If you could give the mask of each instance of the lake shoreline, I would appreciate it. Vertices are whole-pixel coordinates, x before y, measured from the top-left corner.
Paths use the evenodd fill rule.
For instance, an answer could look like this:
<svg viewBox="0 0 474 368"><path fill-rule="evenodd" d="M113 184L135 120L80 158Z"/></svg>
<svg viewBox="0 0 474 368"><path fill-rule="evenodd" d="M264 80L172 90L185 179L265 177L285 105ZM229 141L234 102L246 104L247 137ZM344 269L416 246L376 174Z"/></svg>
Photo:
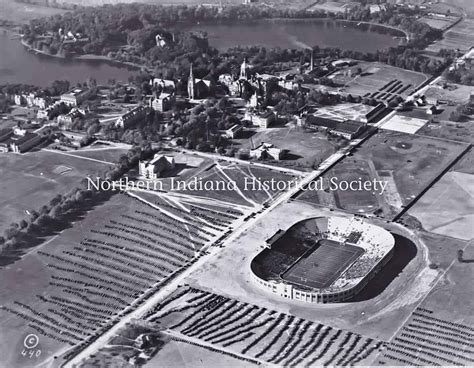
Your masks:
<svg viewBox="0 0 474 368"><path fill-rule="evenodd" d="M122 66L127 68L150 71L149 67L130 62L125 62L114 59L104 55L91 54L87 54L76 56L67 57L53 54L37 49L30 45L20 38L20 41L23 46L29 50L42 55L65 60L99 61L109 63L115 66ZM314 18L265 18L261 20L270 21L302 21L306 20L311 21L317 20L326 21L342 24L347 23L357 26L361 24L369 26L381 27L389 31L388 33L392 32L396 32L404 35L406 41L410 38L407 32L401 29L387 25L371 22L346 20L329 18L316 17ZM194 27L201 25L230 24L242 24L242 22L216 22L211 21L206 23L190 25ZM373 32L383 34L383 32L379 32L372 30L368 30L368 32ZM248 22L256 22L260 20L251 20Z"/></svg>
<svg viewBox="0 0 474 368"><path fill-rule="evenodd" d="M35 48L29 44L20 37L20 43L29 51L45 56L59 59L63 60L84 61L95 61L107 63L114 66L122 67L132 70L139 70L148 69L147 67L134 63L128 62L124 62L116 60L104 55L88 54L83 54L85 55L67 57L59 55L55 55Z"/></svg>

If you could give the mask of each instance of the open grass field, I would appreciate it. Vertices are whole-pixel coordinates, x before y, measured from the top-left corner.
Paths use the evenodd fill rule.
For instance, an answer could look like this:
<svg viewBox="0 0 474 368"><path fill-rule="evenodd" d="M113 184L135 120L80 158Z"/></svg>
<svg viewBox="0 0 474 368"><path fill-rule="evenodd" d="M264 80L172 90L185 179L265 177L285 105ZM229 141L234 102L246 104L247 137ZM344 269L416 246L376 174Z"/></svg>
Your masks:
<svg viewBox="0 0 474 368"><path fill-rule="evenodd" d="M427 89L424 94L426 97L428 99L440 102L441 101L456 104L464 104L468 102L470 97L471 93L474 93L474 87L452 83L447 83L445 81L441 81L436 85L432 86ZM443 88L445 83L447 84L447 88Z"/></svg>
<svg viewBox="0 0 474 368"><path fill-rule="evenodd" d="M342 181L343 180L350 182L355 180L368 181L375 177L377 179L377 173L372 163L364 162L350 158L347 158L335 166L322 176L323 190L307 190L303 192L298 196L298 200L305 201L332 208L337 208L355 213L369 213L373 212L382 206L383 200L377 193L368 191L335 191L329 190L331 177Z"/></svg>
<svg viewBox="0 0 474 368"><path fill-rule="evenodd" d="M95 160L113 163L118 162L121 156L125 154L126 155L129 149L124 148L106 147L100 148L92 147L88 147L83 149L67 152L72 155L85 158L89 158Z"/></svg>
<svg viewBox="0 0 474 368"><path fill-rule="evenodd" d="M333 119L341 121L349 120L364 121L365 115L369 113L374 108L367 105L362 104L350 103L343 103L332 106L323 106L319 107L314 115L319 116L324 118Z"/></svg>
<svg viewBox="0 0 474 368"><path fill-rule="evenodd" d="M264 130L260 130L250 138L232 140L238 144L238 147L247 150L252 149L252 142L256 146L263 142L267 143L271 143L277 148L290 150L288 156L283 160L272 162L272 165L287 167L300 170L309 170L323 161L337 150L335 142L329 141L325 135L321 133L312 131L299 127L288 126L290 127L272 128Z"/></svg>
<svg viewBox="0 0 474 368"><path fill-rule="evenodd" d="M472 226L474 219L474 164L473 166L474 155L472 149L462 157L463 158L430 189L420 199L409 211L408 214L418 219L421 223L424 229L430 232L458 239L469 240L474 238L474 230Z"/></svg>
<svg viewBox="0 0 474 368"><path fill-rule="evenodd" d="M167 367L174 367L178 366L184 368L195 368L198 361L200 366L205 367L214 367L245 368L256 367L256 364L238 359L229 355L220 353L212 350L206 347L201 347L184 341L170 340L161 350L144 365L144 368Z"/></svg>
<svg viewBox="0 0 474 368"><path fill-rule="evenodd" d="M440 121L430 122L426 123L421 129L417 131L417 134L424 135L437 138L446 139L469 143L474 143L474 119L470 119L467 121L459 122L443 121L445 120Z"/></svg>
<svg viewBox="0 0 474 368"><path fill-rule="evenodd" d="M354 95L359 96L376 98L377 100L389 102L398 96L405 97L409 95L416 87L427 79L426 75L421 73L407 70L376 62L361 62L350 68L352 71L352 75L339 73L330 78L335 82L341 85L340 91ZM356 69L362 68L362 73L357 76Z"/></svg>
<svg viewBox="0 0 474 368"><path fill-rule="evenodd" d="M459 49L463 51L468 51L474 44L474 40L473 36L474 30L474 19L466 18L451 28L443 34L443 38L440 40L435 42L427 47L426 50L431 52L438 53L442 49L450 49L452 50Z"/></svg>
<svg viewBox="0 0 474 368"><path fill-rule="evenodd" d="M408 213L417 218L426 230L435 233L461 239L468 240L474 238L474 230L472 226L474 219L474 175L457 172L449 172L424 195Z"/></svg>
<svg viewBox="0 0 474 368"><path fill-rule="evenodd" d="M12 0L0 0L0 20L6 20L17 24L21 24L26 23L35 18L51 16L57 14L61 14L65 12L65 10L53 8L35 4L31 4L26 2L19 2Z"/></svg>
<svg viewBox="0 0 474 368"><path fill-rule="evenodd" d="M344 1L318 0L313 3L313 5L307 9L313 11L322 11L334 13L343 13L347 11L350 11L353 7L358 5L358 2Z"/></svg>
<svg viewBox="0 0 474 368"><path fill-rule="evenodd" d="M455 16L443 17L425 15L421 18L418 20L426 24L435 29L444 30L454 24L459 18Z"/></svg>
<svg viewBox="0 0 474 368"><path fill-rule="evenodd" d="M241 164L222 161L209 166L204 170L193 176L188 178L186 182L191 184L195 180L203 185L203 188L179 190L179 192L194 196L206 198L209 200L216 200L246 207L255 208L276 198L282 192L276 188L261 188L260 183L267 182L272 179L284 181L290 181L298 179L297 177L274 170L260 167L255 165ZM205 189L208 185L210 189Z"/></svg>
<svg viewBox="0 0 474 368"><path fill-rule="evenodd" d="M139 198L116 193L107 203L98 206L87 214L83 220L31 251L21 259L0 269L0 276L7 286L0 291L0 327L3 332L0 337L0 354L7 367L24 367L29 358L21 356L21 350L16 350L28 333L35 333L40 339L41 356L32 362L36 365L61 355L96 334L135 303L136 299L148 292L156 291L167 279L195 261L204 247L221 235L227 228L227 220L236 218L235 210L230 214L224 209L206 208L203 204L193 207L167 201L161 206L147 204ZM212 223L208 219L214 215Z"/></svg>
<svg viewBox="0 0 474 368"><path fill-rule="evenodd" d="M0 154L0 175L2 179L0 183L0 206L2 210L0 214L0 233L13 222L18 222L28 216L27 211L38 210L58 194L63 194L80 185L80 181L90 175L97 175L109 168L112 164L89 160L54 152L41 151L23 154Z"/></svg>
<svg viewBox="0 0 474 368"><path fill-rule="evenodd" d="M471 149L470 151L466 153L460 161L454 166L452 170L458 172L462 173L473 174L474 176L474 151Z"/></svg>
<svg viewBox="0 0 474 368"><path fill-rule="evenodd" d="M410 134L414 134L424 126L428 121L427 119L421 119L399 114L397 114L382 124L381 129Z"/></svg>
<svg viewBox="0 0 474 368"><path fill-rule="evenodd" d="M349 210L354 213L363 212L373 212L378 209L377 214L386 217L391 218L414 199L450 164L467 148L467 144L402 133L393 132L388 130L381 130L364 143L350 156L335 165L324 177L327 181L334 177L342 176L345 180L350 179L355 180L360 177L362 181L376 179L388 183L382 196L374 192L364 191L358 192L337 190L330 193L309 191L300 195L299 199L317 204Z"/></svg>

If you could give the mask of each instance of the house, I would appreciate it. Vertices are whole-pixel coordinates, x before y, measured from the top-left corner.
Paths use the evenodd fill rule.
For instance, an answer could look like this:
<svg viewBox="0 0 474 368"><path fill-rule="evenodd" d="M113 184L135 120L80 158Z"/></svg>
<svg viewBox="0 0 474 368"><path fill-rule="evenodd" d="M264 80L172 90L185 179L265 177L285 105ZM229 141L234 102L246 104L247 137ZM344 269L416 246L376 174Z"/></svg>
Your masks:
<svg viewBox="0 0 474 368"><path fill-rule="evenodd" d="M148 108L145 106L136 106L136 107L124 114L116 120L115 127L126 128L128 128L134 125L140 120L146 117L146 116L148 112Z"/></svg>
<svg viewBox="0 0 474 368"><path fill-rule="evenodd" d="M88 98L91 94L92 90L90 89L75 88L67 93L64 94L60 96L60 102L62 102L70 106L77 106L79 105Z"/></svg>
<svg viewBox="0 0 474 368"><path fill-rule="evenodd" d="M276 116L274 112L270 110L269 110L265 112L260 114L261 113L256 113L247 111L245 114L244 119L249 120L254 125L258 126L258 127L266 129L271 125L276 122Z"/></svg>
<svg viewBox="0 0 474 368"><path fill-rule="evenodd" d="M17 153L23 153L31 149L36 146L41 142L42 138L40 135L33 133L26 132L23 136L15 136L10 139L10 151Z"/></svg>
<svg viewBox="0 0 474 368"><path fill-rule="evenodd" d="M241 125L235 124L230 128L225 131L225 136L228 138L232 139L237 138L240 133L242 132L243 128Z"/></svg>
<svg viewBox="0 0 474 368"><path fill-rule="evenodd" d="M175 161L174 157L160 154L155 154L152 160L148 161L139 161L139 175L148 179L156 179L162 176L165 171L175 169Z"/></svg>
<svg viewBox="0 0 474 368"><path fill-rule="evenodd" d="M155 96L150 99L150 107L153 111L157 111L162 112L170 110L174 105L176 100L174 94L166 93L161 93L157 96Z"/></svg>
<svg viewBox="0 0 474 368"><path fill-rule="evenodd" d="M255 148L250 150L249 157L257 159L268 159L279 160L283 159L287 151L285 150L274 147L274 145L270 143L266 143L262 142L259 146Z"/></svg>

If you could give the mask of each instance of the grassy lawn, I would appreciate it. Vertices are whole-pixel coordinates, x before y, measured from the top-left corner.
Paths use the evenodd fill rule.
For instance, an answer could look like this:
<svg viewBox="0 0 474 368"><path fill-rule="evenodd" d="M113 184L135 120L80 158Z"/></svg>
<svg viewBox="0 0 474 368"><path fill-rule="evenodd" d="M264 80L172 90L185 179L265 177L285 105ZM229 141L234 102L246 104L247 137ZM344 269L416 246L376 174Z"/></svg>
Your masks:
<svg viewBox="0 0 474 368"><path fill-rule="evenodd" d="M361 62L350 68L353 72L351 77L342 73L335 74L332 79L337 83L342 85L341 90L352 95L369 96L387 100L392 97L398 95L403 97L409 95L416 87L427 79L426 75L421 73L407 70L376 62ZM363 69L361 75L356 75L356 70L359 68Z"/></svg>
<svg viewBox="0 0 474 368"><path fill-rule="evenodd" d="M290 150L287 159L272 162L273 165L283 166L303 170L311 170L315 164L318 164L335 152L337 148L335 141L328 141L326 135L296 127L284 127L282 128L272 128L264 130L260 130L249 139L237 139L233 141L240 145L236 147L248 150L252 148L252 144L257 147L261 142L271 143L277 148Z"/></svg>
<svg viewBox="0 0 474 368"><path fill-rule="evenodd" d="M38 210L58 194L65 193L79 185L81 180L90 175L94 176L107 170L112 165L99 162L52 152L41 151L28 153L22 155L9 153L0 155L0 199L0 205L2 209L0 216L0 232L4 231L12 222L17 222L27 217L26 211Z"/></svg>

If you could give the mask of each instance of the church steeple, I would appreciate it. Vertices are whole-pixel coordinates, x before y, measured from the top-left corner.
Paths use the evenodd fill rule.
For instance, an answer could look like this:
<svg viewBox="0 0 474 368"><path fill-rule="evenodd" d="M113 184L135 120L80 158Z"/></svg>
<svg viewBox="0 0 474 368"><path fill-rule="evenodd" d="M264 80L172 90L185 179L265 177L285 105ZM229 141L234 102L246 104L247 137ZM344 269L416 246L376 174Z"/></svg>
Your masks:
<svg viewBox="0 0 474 368"><path fill-rule="evenodd" d="M247 63L245 57L244 60L242 64L241 63L240 74L240 79L248 79L247 72L247 67L248 69Z"/></svg>
<svg viewBox="0 0 474 368"><path fill-rule="evenodd" d="M195 85L194 81L193 68L193 66L191 62L190 68L190 72L188 80L188 84L187 88L188 92L188 97L191 99L195 99L195 90L194 85Z"/></svg>

